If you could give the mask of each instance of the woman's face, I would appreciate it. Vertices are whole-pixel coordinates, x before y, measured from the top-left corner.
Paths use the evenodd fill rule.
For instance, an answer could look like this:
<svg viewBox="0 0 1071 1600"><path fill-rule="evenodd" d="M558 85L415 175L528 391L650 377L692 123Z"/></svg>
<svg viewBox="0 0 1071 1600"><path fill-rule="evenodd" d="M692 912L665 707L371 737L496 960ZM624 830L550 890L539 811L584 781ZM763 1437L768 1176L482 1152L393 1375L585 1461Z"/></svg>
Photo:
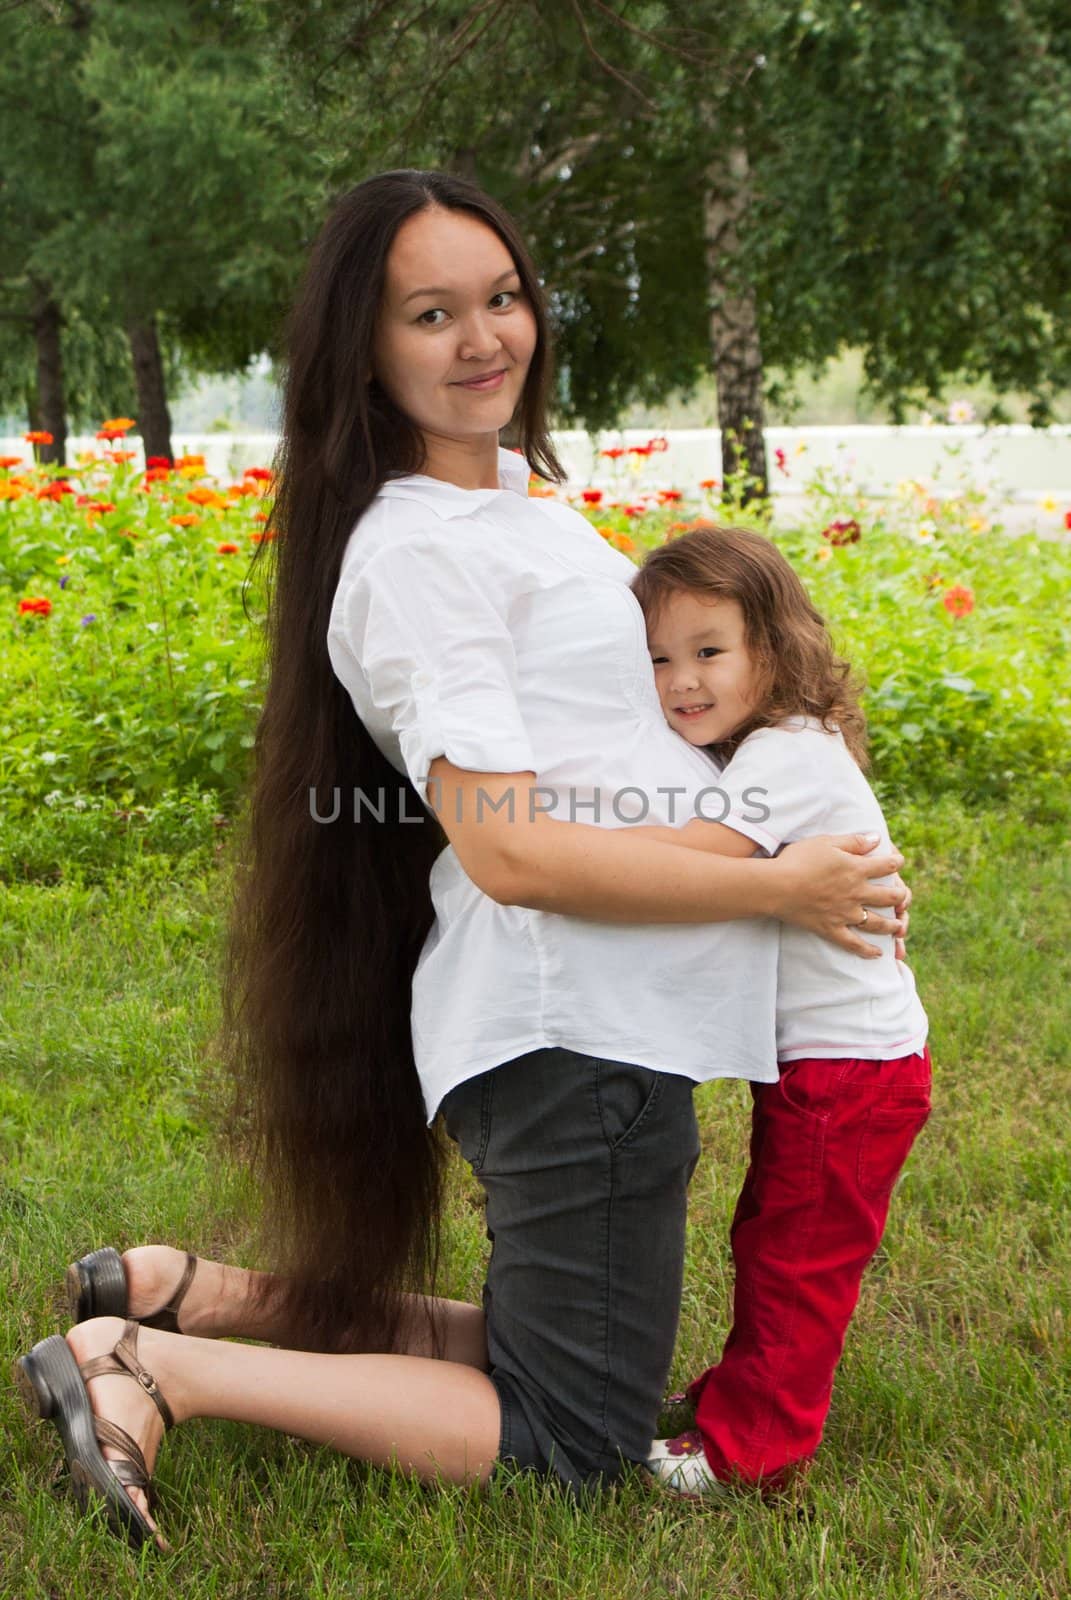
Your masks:
<svg viewBox="0 0 1071 1600"><path fill-rule="evenodd" d="M373 373L394 403L415 423L431 446L437 439L473 443L497 434L510 421L522 392L537 338L536 322L509 250L492 228L468 213L430 207L409 218L397 231L388 256L385 285L373 346Z"/></svg>

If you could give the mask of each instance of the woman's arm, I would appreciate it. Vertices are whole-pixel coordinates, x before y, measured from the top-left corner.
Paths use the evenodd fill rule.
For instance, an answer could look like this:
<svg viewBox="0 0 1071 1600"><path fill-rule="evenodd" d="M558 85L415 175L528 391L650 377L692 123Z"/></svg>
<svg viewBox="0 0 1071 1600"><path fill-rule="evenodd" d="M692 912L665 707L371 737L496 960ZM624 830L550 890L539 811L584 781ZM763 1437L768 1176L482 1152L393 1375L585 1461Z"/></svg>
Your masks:
<svg viewBox="0 0 1071 1600"><path fill-rule="evenodd" d="M804 840L773 860L735 860L656 839L632 837L641 830L625 826L615 829L557 820L540 810L534 772L482 773L460 769L441 756L430 763L428 797L465 871L481 890L497 901L607 922L640 923L707 923L763 915L797 923L866 958L878 958L880 951L852 931L866 906L892 906L900 897L895 890L869 880L895 872L904 860L897 852L868 855L873 844L860 835ZM899 924L870 914L867 932L897 934Z"/></svg>

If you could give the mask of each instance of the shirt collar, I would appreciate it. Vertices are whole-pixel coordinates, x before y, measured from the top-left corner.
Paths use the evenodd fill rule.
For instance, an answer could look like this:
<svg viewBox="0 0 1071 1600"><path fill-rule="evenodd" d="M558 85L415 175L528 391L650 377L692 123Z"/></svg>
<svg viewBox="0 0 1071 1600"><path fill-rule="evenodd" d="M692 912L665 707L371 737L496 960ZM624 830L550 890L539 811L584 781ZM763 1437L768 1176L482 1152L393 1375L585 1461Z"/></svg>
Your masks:
<svg viewBox="0 0 1071 1600"><path fill-rule="evenodd" d="M379 494L387 497L417 499L433 507L440 516L450 517L467 515L500 493L511 492L527 498L530 469L526 458L519 452L500 447L498 453L499 489L465 489L453 484L418 473L389 478L380 488Z"/></svg>

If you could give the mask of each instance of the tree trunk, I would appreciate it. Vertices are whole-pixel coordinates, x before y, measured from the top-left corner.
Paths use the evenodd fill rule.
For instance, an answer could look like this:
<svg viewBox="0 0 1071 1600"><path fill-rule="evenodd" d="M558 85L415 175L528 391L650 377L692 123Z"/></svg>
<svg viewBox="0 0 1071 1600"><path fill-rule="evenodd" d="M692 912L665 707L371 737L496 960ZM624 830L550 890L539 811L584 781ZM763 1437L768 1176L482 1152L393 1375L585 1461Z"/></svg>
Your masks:
<svg viewBox="0 0 1071 1600"><path fill-rule="evenodd" d="M127 326L138 396L139 428L146 455L172 456L171 423L167 402L163 371L155 318L151 317L131 319Z"/></svg>
<svg viewBox="0 0 1071 1600"><path fill-rule="evenodd" d="M36 419L31 421L31 428L39 428L53 435L53 444L39 447L38 458L42 462L66 464L67 427L61 341L62 313L46 285L38 285L32 316L32 323L36 348L37 394Z"/></svg>
<svg viewBox="0 0 1071 1600"><path fill-rule="evenodd" d="M742 468L749 474L741 496L744 502L767 495L768 476L765 444L762 359L754 291L739 282L736 263L740 252L738 226L750 199L749 167L746 147L739 141L722 150L706 168L704 214L710 312L710 347L717 388L719 425L722 433L722 468L725 481Z"/></svg>

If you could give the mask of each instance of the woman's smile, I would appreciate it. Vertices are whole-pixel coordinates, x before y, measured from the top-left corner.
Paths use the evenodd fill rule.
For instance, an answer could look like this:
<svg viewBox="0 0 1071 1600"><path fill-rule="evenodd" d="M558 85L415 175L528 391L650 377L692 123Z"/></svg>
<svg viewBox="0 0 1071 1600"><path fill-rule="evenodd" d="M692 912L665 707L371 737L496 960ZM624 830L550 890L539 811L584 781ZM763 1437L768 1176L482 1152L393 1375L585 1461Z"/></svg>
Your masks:
<svg viewBox="0 0 1071 1600"><path fill-rule="evenodd" d="M500 388L505 379L506 368L500 368L479 377L456 380L454 386L460 386L477 393L493 391Z"/></svg>

